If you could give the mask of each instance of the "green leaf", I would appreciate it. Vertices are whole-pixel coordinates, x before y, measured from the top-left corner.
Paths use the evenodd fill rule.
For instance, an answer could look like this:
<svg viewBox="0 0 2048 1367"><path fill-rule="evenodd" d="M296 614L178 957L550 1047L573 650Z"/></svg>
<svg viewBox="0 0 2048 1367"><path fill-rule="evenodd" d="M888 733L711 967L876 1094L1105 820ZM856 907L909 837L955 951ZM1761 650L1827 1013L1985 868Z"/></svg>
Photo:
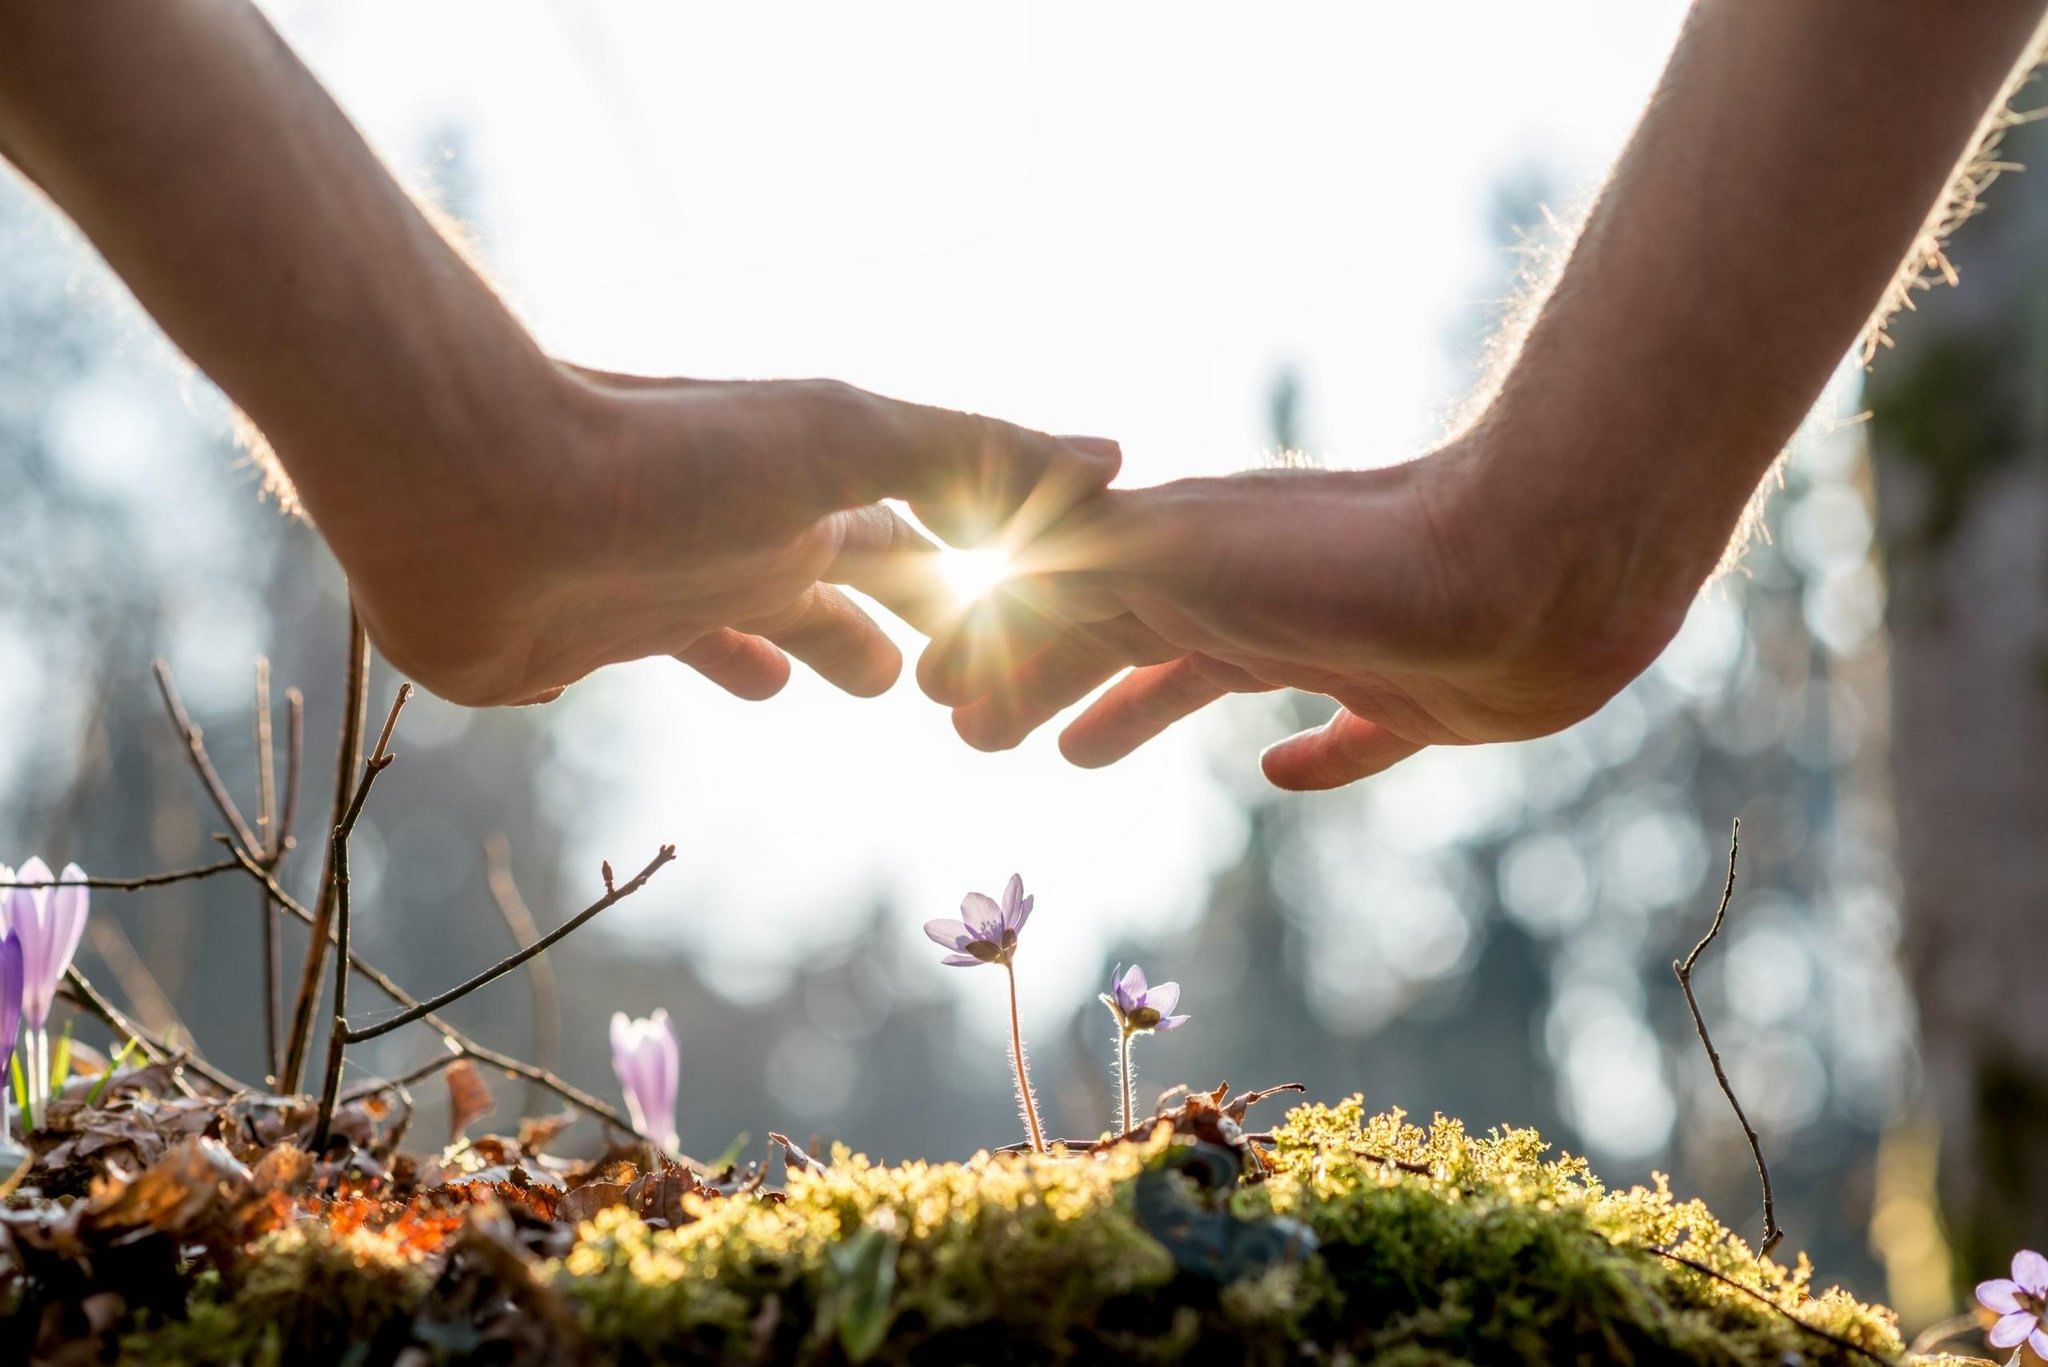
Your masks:
<svg viewBox="0 0 2048 1367"><path fill-rule="evenodd" d="M132 1036L110 1061L107 1068L90 1090L84 1100L84 1104L89 1107L95 1104L108 1086L113 1076L139 1046L140 1041Z"/></svg>
<svg viewBox="0 0 2048 1367"><path fill-rule="evenodd" d="M34 1128L34 1119L28 1097L20 1050L18 1047L11 1056L10 1065L12 1085L17 1106L21 1115L23 1133L26 1134Z"/></svg>
<svg viewBox="0 0 2048 1367"><path fill-rule="evenodd" d="M750 1133L741 1131L720 1155L707 1166L707 1171L714 1175L726 1172L735 1168L750 1139Z"/></svg>
<svg viewBox="0 0 2048 1367"><path fill-rule="evenodd" d="M68 1079L71 1067L73 1022L67 1018L54 1053L51 1068L51 1092L53 1096L60 1092Z"/></svg>

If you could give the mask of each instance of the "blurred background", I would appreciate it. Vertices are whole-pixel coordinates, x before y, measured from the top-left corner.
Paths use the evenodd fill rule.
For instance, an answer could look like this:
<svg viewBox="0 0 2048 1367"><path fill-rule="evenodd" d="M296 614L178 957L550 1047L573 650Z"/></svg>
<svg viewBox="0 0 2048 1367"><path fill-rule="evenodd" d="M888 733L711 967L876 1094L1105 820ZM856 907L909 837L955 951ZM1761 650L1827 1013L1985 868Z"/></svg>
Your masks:
<svg viewBox="0 0 2048 1367"><path fill-rule="evenodd" d="M2025 244L2048 224L2048 181L2017 176L1955 243L1963 286L1927 295L1869 378L1851 364L1795 445L1743 569L1708 589L1664 659L1596 718L1539 744L1425 755L1353 791L1293 798L1262 786L1259 746L1327 713L1319 700L1231 699L1106 772L1068 769L1045 731L1011 755L973 753L909 681L867 703L801 677L772 705L741 704L661 660L607 672L543 711L474 713L419 699L356 840L357 945L415 990L435 991L512 948L486 889L485 840L497 834L544 929L595 896L601 857L626 872L674 841L679 862L556 952L561 1070L609 1096L605 1018L666 1007L681 1034L683 1145L703 1157L774 1128L895 1158L956 1155L1018 1138L1002 1048L1000 979L941 968L919 925L1019 871L1039 901L1018 969L1039 1087L1057 1131L1092 1135L1110 1122L1110 1018L1093 999L1119 960L1183 983L1190 1027L1140 1046L1140 1085L1305 1082L1313 1096L1537 1127L1618 1183L1664 1171L1754 1236L1756 1180L1669 971L1711 918L1733 817L1745 823L1731 927L1700 968L1701 1004L1772 1159L1782 1222L1822 1270L1924 1322L2019 1243L2048 1236L2048 1012L2034 948L2048 887L2048 490L2042 374L2048 289ZM554 352L606 368L708 376L834 375L889 394L1122 440L1129 484L1232 471L1295 448L1332 465L1384 464L1423 451L1477 374L1484 338L1620 145L1682 18L1678 0L1362 7L782 6L278 0L269 12L398 170L472 230L483 263ZM220 398L165 343L65 224L13 178L0 183L0 468L10 513L0 571L0 851L122 876L213 860L216 825L149 684L150 658L168 658L232 788L253 792L252 661L307 694L306 831L324 817L346 636L343 585L314 536L260 503ZM98 900L82 966L147 1024L178 1031L238 1075L263 1072L255 895L223 879ZM529 1054L553 1031L515 974L451 1012L486 1043ZM404 1031L360 1051L351 1076L398 1072L433 1056L432 1036ZM501 1122L551 1100L494 1078ZM318 859L305 843L284 881L307 891ZM419 1135L444 1133L426 1087Z"/></svg>

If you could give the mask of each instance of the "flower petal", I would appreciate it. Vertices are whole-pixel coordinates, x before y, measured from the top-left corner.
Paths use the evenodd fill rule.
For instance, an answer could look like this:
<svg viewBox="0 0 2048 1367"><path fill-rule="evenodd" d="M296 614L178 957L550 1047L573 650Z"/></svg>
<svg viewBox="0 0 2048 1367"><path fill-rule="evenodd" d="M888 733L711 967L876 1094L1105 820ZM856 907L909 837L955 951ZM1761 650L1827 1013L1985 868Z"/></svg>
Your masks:
<svg viewBox="0 0 2048 1367"><path fill-rule="evenodd" d="M2018 1312L2003 1316L1993 1326L1986 1336L1990 1346L2000 1348L2016 1347L2038 1329L2038 1319L2030 1312Z"/></svg>
<svg viewBox="0 0 2048 1367"><path fill-rule="evenodd" d="M1184 1014L1162 1018L1154 1028L1159 1031L1170 1031L1178 1028L1192 1018L1190 1015Z"/></svg>
<svg viewBox="0 0 2048 1367"><path fill-rule="evenodd" d="M1003 918L1001 908L987 895L971 891L963 899L960 910L962 919L978 938L1000 941L1003 928Z"/></svg>
<svg viewBox="0 0 2048 1367"><path fill-rule="evenodd" d="M946 966L978 966L984 962L969 955L956 953L948 955L942 958L941 963Z"/></svg>
<svg viewBox="0 0 2048 1367"><path fill-rule="evenodd" d="M968 926L963 921L952 918L936 918L925 922L924 932L931 940L943 947L958 950L975 937Z"/></svg>
<svg viewBox="0 0 2048 1367"><path fill-rule="evenodd" d="M2029 1337L2027 1341L2028 1346L2038 1356L2048 1360L2048 1330L2037 1328Z"/></svg>
<svg viewBox="0 0 2048 1367"><path fill-rule="evenodd" d="M2029 1292L2037 1296L2048 1295L2048 1258L2033 1250L2024 1249L2015 1253L2012 1263L2012 1280Z"/></svg>
<svg viewBox="0 0 2048 1367"><path fill-rule="evenodd" d="M1146 1004L1159 1011L1164 1015L1173 1012L1180 998L1180 988L1178 982L1170 981L1150 988L1146 995Z"/></svg>
<svg viewBox="0 0 2048 1367"><path fill-rule="evenodd" d="M2019 1287L2015 1282L2003 1279L1995 1279L1979 1283L1975 1290L1976 1299L1987 1309L2001 1315L2018 1312L2021 1308L2018 1298Z"/></svg>

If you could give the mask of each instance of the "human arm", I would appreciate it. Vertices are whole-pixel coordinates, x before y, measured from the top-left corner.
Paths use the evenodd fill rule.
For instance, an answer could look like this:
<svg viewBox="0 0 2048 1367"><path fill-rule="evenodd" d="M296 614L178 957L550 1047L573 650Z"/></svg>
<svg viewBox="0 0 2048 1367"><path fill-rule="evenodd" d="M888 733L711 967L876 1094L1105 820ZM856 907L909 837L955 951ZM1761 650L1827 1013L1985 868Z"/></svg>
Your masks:
<svg viewBox="0 0 2048 1367"><path fill-rule="evenodd" d="M345 570L370 634L393 663L445 697L478 704L530 700L612 660L674 652L743 694L770 693L788 668L777 642L857 693L885 688L899 664L894 647L827 579L866 584L915 612L914 563L922 543L875 500L910 497L939 529L968 535L1033 498L1052 506L1107 481L1116 465L1112 448L1074 445L986 419L903 404L830 382L718 384L605 377L554 362L406 195L321 86L246 0L12 0L0 6L0 149L79 225L168 334L255 421Z"/></svg>
<svg viewBox="0 0 2048 1367"><path fill-rule="evenodd" d="M974 744L1005 747L1129 663L1144 666L1096 701L1062 738L1077 763L1105 764L1226 691L1287 685L1327 693L1343 706L1331 723L1270 750L1264 768L1283 787L1329 787L1371 774L1427 745L1515 739L1552 732L1592 712L1657 656L1720 558L1757 484L1907 263L1918 267L1930 220L2041 23L2040 0L1994 0L1962 7L1930 0L1698 0L1659 87L1496 391L1466 429L1433 454L1395 469L1363 472L1278 471L1112 494L1068 535L1030 550L1036 569L1017 597L1043 596L998 651L963 633L929 651L919 675ZM1062 634L1061 612L1096 619Z"/></svg>

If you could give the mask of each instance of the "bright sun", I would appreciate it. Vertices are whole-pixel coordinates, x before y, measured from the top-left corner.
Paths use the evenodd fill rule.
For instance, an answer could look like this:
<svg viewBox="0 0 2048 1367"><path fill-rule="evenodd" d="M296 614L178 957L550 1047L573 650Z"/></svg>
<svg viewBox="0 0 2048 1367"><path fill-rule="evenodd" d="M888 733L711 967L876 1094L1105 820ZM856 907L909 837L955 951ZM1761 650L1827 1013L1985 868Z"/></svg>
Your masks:
<svg viewBox="0 0 2048 1367"><path fill-rule="evenodd" d="M1011 568L1008 558L1002 551L994 549L962 549L948 547L940 549L937 571L956 599L963 604L977 601L998 586L1009 576Z"/></svg>

